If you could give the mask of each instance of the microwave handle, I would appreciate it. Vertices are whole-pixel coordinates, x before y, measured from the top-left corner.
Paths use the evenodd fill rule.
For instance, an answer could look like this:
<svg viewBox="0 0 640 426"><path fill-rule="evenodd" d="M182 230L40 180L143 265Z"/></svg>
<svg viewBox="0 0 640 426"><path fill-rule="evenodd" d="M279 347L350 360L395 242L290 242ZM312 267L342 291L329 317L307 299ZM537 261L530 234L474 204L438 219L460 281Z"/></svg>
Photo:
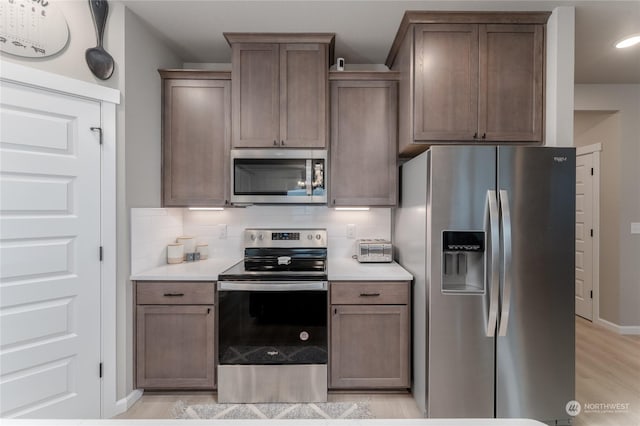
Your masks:
<svg viewBox="0 0 640 426"><path fill-rule="evenodd" d="M307 158L306 163L306 179L305 181L306 195L311 196L312 194L312 185L313 173L312 160Z"/></svg>

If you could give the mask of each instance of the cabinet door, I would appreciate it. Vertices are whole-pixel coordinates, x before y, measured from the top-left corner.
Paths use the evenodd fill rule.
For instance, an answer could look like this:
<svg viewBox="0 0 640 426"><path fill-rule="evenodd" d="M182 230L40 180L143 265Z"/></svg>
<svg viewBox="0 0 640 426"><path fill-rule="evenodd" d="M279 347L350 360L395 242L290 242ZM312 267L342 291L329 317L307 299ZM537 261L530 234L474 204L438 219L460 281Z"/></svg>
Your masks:
<svg viewBox="0 0 640 426"><path fill-rule="evenodd" d="M396 204L397 173L397 81L332 81L331 86L331 163L329 184L330 188L330 206L392 206Z"/></svg>
<svg viewBox="0 0 640 426"><path fill-rule="evenodd" d="M327 44L315 44L295 43L280 45L280 145L286 147L305 147L322 148L326 147L327 123L327 79L328 67Z"/></svg>
<svg viewBox="0 0 640 426"><path fill-rule="evenodd" d="M477 108L478 90L478 24L425 24L415 26L415 66L414 139L421 141L450 141L473 140L477 130L478 112Z"/></svg>
<svg viewBox="0 0 640 426"><path fill-rule="evenodd" d="M251 43L234 43L232 47L232 78L233 84L232 93L233 115L233 147L272 147L279 139L279 44Z"/></svg>
<svg viewBox="0 0 640 426"><path fill-rule="evenodd" d="M192 80L166 79L163 83L164 96L163 107L163 206L209 206L224 205L229 198L229 155L231 132L230 94L231 82L227 80Z"/></svg>
<svg viewBox="0 0 640 426"><path fill-rule="evenodd" d="M479 131L487 141L542 141L543 105L544 45L544 29L542 25L481 25L479 38L480 58L480 78Z"/></svg>
<svg viewBox="0 0 640 426"><path fill-rule="evenodd" d="M215 356L214 347L214 305L191 306L137 305L136 349L137 387L162 389L197 388L210 389L214 387Z"/></svg>
<svg viewBox="0 0 640 426"><path fill-rule="evenodd" d="M331 307L331 333L330 388L406 388L410 386L409 369L409 322L408 307L404 305L341 305Z"/></svg>

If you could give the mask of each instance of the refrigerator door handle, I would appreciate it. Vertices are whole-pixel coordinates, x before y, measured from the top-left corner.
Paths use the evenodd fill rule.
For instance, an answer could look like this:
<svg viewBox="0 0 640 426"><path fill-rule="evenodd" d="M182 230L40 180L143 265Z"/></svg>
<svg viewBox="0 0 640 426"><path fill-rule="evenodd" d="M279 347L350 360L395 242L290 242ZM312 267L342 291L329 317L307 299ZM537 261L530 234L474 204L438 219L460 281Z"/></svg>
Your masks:
<svg viewBox="0 0 640 426"><path fill-rule="evenodd" d="M512 254L511 223L508 192L505 190L499 190L499 196L500 216L501 220L503 253L503 280L504 284L502 296L502 303L499 326L499 336L506 336L509 319L510 306L512 287Z"/></svg>
<svg viewBox="0 0 640 426"><path fill-rule="evenodd" d="M490 267L487 273L487 278L489 286L489 310L486 333L486 337L495 337L497 322L499 291L499 216L497 199L495 190L487 190L488 223L489 239L490 243L489 247L490 253Z"/></svg>

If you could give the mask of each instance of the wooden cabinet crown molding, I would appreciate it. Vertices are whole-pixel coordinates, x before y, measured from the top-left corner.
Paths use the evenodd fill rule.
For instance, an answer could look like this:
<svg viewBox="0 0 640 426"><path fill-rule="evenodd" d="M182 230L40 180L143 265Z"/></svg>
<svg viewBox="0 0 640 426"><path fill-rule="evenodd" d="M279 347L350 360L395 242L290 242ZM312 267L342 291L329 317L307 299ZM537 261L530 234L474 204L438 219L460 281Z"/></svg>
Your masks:
<svg viewBox="0 0 640 426"><path fill-rule="evenodd" d="M438 23L453 24L466 24L470 23L477 24L546 24L551 13L546 11L514 12L507 11L503 12L484 12L462 11L406 11L403 17L385 62L388 67L392 66L402 43L409 29L412 24Z"/></svg>
<svg viewBox="0 0 640 426"><path fill-rule="evenodd" d="M335 41L335 33L251 33L225 32L223 34L229 45L236 43L274 43L278 44L283 43L316 43L329 44L333 45Z"/></svg>
<svg viewBox="0 0 640 426"><path fill-rule="evenodd" d="M329 81L347 81L351 80L356 81L398 81L400 78L400 72L396 71L329 71Z"/></svg>
<svg viewBox="0 0 640 426"><path fill-rule="evenodd" d="M231 71L215 71L199 69L157 69L162 79L189 79L193 80L202 79L231 80Z"/></svg>

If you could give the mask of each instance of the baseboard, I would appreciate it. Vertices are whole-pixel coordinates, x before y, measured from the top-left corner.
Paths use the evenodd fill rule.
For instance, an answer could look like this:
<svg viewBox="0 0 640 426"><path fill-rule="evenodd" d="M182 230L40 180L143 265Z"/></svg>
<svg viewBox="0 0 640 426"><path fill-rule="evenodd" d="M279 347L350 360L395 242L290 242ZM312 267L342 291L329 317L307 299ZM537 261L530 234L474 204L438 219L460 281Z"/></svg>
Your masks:
<svg viewBox="0 0 640 426"><path fill-rule="evenodd" d="M124 398L121 399L116 402L116 413L113 415L117 415L125 412L139 399L140 399L143 394L143 390L139 389L135 389Z"/></svg>
<svg viewBox="0 0 640 426"><path fill-rule="evenodd" d="M600 318L595 319L595 323L604 327L618 334L625 335L640 335L640 326L622 326Z"/></svg>

